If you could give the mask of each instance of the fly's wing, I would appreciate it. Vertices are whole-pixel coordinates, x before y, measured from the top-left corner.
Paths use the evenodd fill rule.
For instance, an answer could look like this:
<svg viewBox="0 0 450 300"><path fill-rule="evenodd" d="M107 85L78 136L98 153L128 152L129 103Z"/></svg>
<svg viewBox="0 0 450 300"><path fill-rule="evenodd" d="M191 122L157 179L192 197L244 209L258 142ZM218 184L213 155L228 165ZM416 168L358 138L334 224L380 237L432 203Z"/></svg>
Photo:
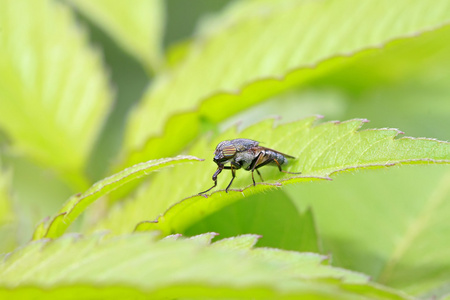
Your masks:
<svg viewBox="0 0 450 300"><path fill-rule="evenodd" d="M269 150L282 155L288 158L294 159L296 158L292 156L281 152L270 148L260 146L257 148L266 149L264 150Z"/></svg>

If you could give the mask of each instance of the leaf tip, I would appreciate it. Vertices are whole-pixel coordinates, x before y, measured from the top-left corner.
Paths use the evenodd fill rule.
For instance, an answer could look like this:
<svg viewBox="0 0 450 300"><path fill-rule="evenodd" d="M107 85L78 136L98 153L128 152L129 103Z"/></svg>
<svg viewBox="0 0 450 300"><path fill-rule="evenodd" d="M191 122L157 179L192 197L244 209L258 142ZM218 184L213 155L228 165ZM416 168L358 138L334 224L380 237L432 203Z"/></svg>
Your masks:
<svg viewBox="0 0 450 300"><path fill-rule="evenodd" d="M213 232L208 232L206 233L205 233L193 236L188 238L190 240L199 241L200 243L210 245L212 241L212 239L219 235L219 233Z"/></svg>
<svg viewBox="0 0 450 300"><path fill-rule="evenodd" d="M166 236L163 238L161 239L164 240L176 240L183 236L182 234L178 233L177 234L173 234Z"/></svg>
<svg viewBox="0 0 450 300"><path fill-rule="evenodd" d="M142 221L137 223L133 231L134 232L146 231L147 229L145 228L153 225L151 224L155 224L159 223L159 219L160 217L156 218L158 219L152 220L148 220ZM147 225L149 226L146 226Z"/></svg>
<svg viewBox="0 0 450 300"><path fill-rule="evenodd" d="M256 240L255 243L256 245L256 243L259 239L263 238L263 235L255 234L251 235L254 236L255 240Z"/></svg>

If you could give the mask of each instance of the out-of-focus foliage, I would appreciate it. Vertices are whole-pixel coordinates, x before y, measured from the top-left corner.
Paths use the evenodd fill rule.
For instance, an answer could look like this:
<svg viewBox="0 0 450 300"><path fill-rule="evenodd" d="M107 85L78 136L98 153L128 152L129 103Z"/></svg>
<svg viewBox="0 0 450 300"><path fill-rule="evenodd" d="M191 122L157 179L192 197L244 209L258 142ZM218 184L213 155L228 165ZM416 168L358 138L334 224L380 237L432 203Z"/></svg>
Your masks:
<svg viewBox="0 0 450 300"><path fill-rule="evenodd" d="M9 299L21 299L36 295L35 288L46 288L46 297L68 298L75 293L81 298L97 298L108 293L110 299L120 299L125 295L145 295L149 297L164 298L168 296L175 298L201 295L206 296L214 294L222 298L237 297L253 297L257 295L264 298L295 297L334 299L355 299L368 295L381 299L407 299L392 291L371 284L364 275L329 266L326 257L310 253L294 253L272 249L253 249L252 245L256 242L256 236L241 236L209 245L208 241L214 236L206 233L206 235L178 241L171 239L156 242L148 235L129 235L104 241L95 236L87 239L76 239L69 237L50 242L40 241L23 248L7 257L0 267L3 288L0 288L0 295L7 295ZM89 286L101 285L106 291L98 293L91 289L83 289L82 285ZM111 273L111 261L121 261L116 265ZM222 287L218 291L214 286L218 284ZM63 291L57 289L61 286L66 286ZM18 288L11 292L8 288ZM75 284L81 280L84 284Z"/></svg>
<svg viewBox="0 0 450 300"><path fill-rule="evenodd" d="M298 208L311 207L316 214L318 229L323 240L324 251L333 253L334 260L343 266L364 272L374 277L377 281L418 294L447 285L450 274L450 260L447 250L450 246L450 242L442 237L450 234L450 225L448 218L450 211L450 172L447 167L435 166L431 167L401 168L389 172L373 173L366 172L353 176L336 177L337 184L318 184L291 186L285 190ZM313 193L314 198L309 197Z"/></svg>
<svg viewBox="0 0 450 300"><path fill-rule="evenodd" d="M171 166L178 163L202 160L192 156L178 156L178 157L154 160L138 164L102 180L96 183L82 194L77 194L73 196L67 201L54 218L40 224L33 235L33 239L52 238L60 237L77 217L92 203L99 198L115 190L129 182L137 179L164 167Z"/></svg>
<svg viewBox="0 0 450 300"><path fill-rule="evenodd" d="M3 169L0 160L0 241L1 239L0 248L0 253L4 253L13 250L17 242L15 236L15 232L17 229L17 221L16 216L13 209L13 201L11 193L11 174Z"/></svg>
<svg viewBox="0 0 450 300"><path fill-rule="evenodd" d="M218 122L235 113L296 85L303 85L317 77L325 75L332 70L345 66L346 60L333 58L353 55L366 49L384 46L394 39L406 38L438 27L448 20L450 5L444 1L436 1L435 5L418 1L401 0L393 2L388 0L364 2L356 6L354 0L334 1L266 1L257 5L257 1L239 1L220 16L216 22L208 22L209 30L202 30L199 38L191 44L183 60L151 86L130 119L124 146L127 153L131 153L129 164L146 157L158 157L172 155L174 151L178 151L200 132L200 124L195 120L202 119ZM182 128L189 123L191 129L180 137L178 128ZM323 63L328 64L318 72L310 72L312 68ZM349 18L345 11L353 14L355 18ZM333 25L333 34L327 34L331 29Z"/></svg>
<svg viewBox="0 0 450 300"><path fill-rule="evenodd" d="M79 188L87 187L83 172L88 156L110 106L112 94L107 81L106 73L98 52L93 51L88 45L85 32L74 23L73 15L64 5L50 1L17 1L7 0L2 2L0 13L0 94L0 125L11 140L11 145L45 166L56 170L72 185Z"/></svg>
<svg viewBox="0 0 450 300"><path fill-rule="evenodd" d="M162 35L164 15L163 4L161 0L133 0L132 2L124 1L94 0L70 0L71 3L95 22L107 32L125 49L143 63L148 70L161 68L162 63Z"/></svg>
<svg viewBox="0 0 450 300"><path fill-rule="evenodd" d="M11 223L14 219L14 213L13 213L11 197L10 192L10 176L1 169L1 163L0 166L0 226Z"/></svg>
<svg viewBox="0 0 450 300"><path fill-rule="evenodd" d="M96 299L151 298L286 298L300 296L306 299L373 299L448 298L450 282L448 251L450 189L448 173L450 126L450 2L446 0L365 0L304 0L179 1L175 0L86 1L82 0L2 0L0 8L0 250L5 258L0 264L0 298L16 299L29 298L58 299L70 297ZM261 168L265 182L251 187L251 174L240 169L229 193L222 190L232 178L227 169L219 177L219 186L208 195L196 195L212 185L211 177L217 166L211 161L217 142L238 137L258 139L263 145L298 157L282 167L290 171L302 171L301 175L280 174L276 168ZM161 167L185 160L174 157L188 153L206 160L155 172ZM178 234L199 236L181 241ZM100 229L117 235L92 234ZM442 163L438 166L416 166L429 163ZM364 119L372 121L359 130ZM281 116L283 120L274 122L273 115ZM325 121L313 123L320 114Z"/></svg>
<svg viewBox="0 0 450 300"><path fill-rule="evenodd" d="M249 196L236 202L235 205L229 205L222 209L202 219L184 231L189 236L204 232L213 229L220 233L220 238L231 237L240 234L252 232L258 232L263 238L258 241L258 246L263 247L275 247L290 250L309 252L319 252L321 248L321 242L317 234L315 222L312 211L310 210L299 211L293 204L291 199L281 191L274 191Z"/></svg>

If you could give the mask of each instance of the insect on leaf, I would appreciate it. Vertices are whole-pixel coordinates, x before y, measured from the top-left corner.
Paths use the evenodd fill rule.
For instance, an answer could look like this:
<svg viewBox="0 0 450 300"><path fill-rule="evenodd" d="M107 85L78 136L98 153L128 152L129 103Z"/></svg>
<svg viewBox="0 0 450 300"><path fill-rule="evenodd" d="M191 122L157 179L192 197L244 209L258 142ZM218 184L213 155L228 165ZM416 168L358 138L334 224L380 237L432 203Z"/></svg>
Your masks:
<svg viewBox="0 0 450 300"><path fill-rule="evenodd" d="M296 160L289 160L284 170L303 173L299 175L281 174L277 168L267 167L259 169L266 181L253 187L250 173L239 169L232 190L227 193L223 190L231 180L231 173L223 171L218 179L219 183L217 190L207 197L195 195L212 185L211 176L218 167L211 161L189 166L189 170L181 168L171 170L163 174L159 174L153 178L153 185L160 187L156 189L150 187L139 196L112 212L105 221L99 224L99 228L110 229L116 232L128 232L136 226L128 216L151 221L155 220L164 212L164 217L159 219L159 223L144 223L138 226L137 230L146 230L152 228L162 230L164 234L183 232L187 227L204 217L244 197L283 185L320 179L329 179L332 174L343 171L361 168L377 168L402 164L450 163L450 143L430 139L402 137L396 138L400 131L393 129L377 129L359 130L366 120L352 120L344 122L329 122L317 125L312 125L316 118L309 118L296 122L274 126L273 121L269 120L254 125L238 133L232 129L220 135L210 143L201 140L190 149L191 153L204 157L213 156L213 149L221 141L238 137L249 138L260 141L263 145L294 156ZM119 228L115 224L129 224Z"/></svg>
<svg viewBox="0 0 450 300"><path fill-rule="evenodd" d="M449 22L450 6L447 0L435 0L431 2L404 0L395 1L381 0L356 1L351 0L331 1L286 1L239 1L217 17L215 22L207 23L198 38L192 42L184 57L170 72L169 76L164 75L157 79L134 112L130 115L124 151L127 165L148 157L154 158L174 155L200 134L200 119L207 119L213 122L219 122L236 113L294 86L302 85L335 69L343 67L352 59L348 57L371 48L380 48L396 39L414 38L419 34L437 28ZM342 11L353 11L351 19ZM316 68L325 63L325 68ZM189 131L182 130L189 125Z"/></svg>

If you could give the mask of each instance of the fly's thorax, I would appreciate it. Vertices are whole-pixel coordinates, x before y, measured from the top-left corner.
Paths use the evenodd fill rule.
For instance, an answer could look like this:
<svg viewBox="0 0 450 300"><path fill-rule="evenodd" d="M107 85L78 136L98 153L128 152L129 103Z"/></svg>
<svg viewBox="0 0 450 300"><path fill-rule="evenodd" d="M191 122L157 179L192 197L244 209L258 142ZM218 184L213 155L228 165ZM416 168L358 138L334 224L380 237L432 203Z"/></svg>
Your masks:
<svg viewBox="0 0 450 300"><path fill-rule="evenodd" d="M236 148L238 152L240 152L248 150L259 145L259 142L253 140L240 138L238 139L230 140L229 142L233 144Z"/></svg>
<svg viewBox="0 0 450 300"><path fill-rule="evenodd" d="M235 158L235 161L240 164L242 168L246 169L250 166L252 162L256 157L254 152L250 151L245 151L241 152L238 152Z"/></svg>

